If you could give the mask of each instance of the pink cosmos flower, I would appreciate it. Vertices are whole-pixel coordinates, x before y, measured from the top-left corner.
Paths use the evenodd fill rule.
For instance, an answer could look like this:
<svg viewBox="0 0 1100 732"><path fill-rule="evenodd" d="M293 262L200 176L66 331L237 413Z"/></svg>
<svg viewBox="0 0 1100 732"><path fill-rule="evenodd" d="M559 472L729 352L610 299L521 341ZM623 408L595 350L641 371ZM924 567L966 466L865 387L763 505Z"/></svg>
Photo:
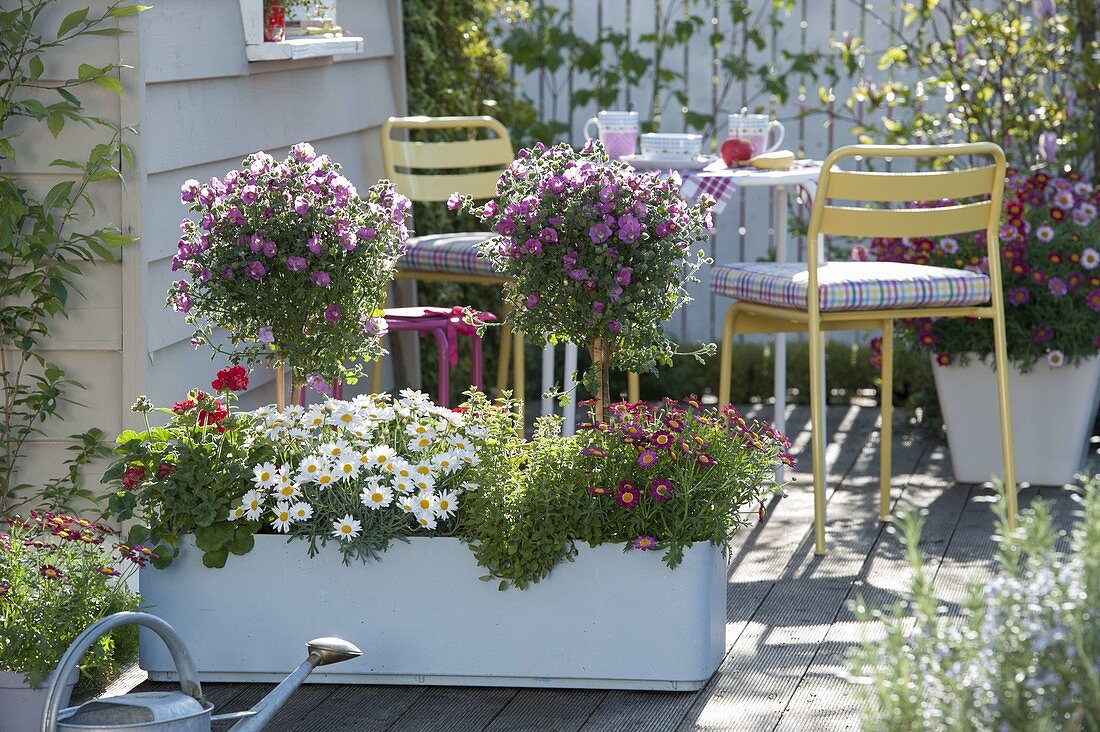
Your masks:
<svg viewBox="0 0 1100 732"><path fill-rule="evenodd" d="M646 535L642 535L635 538L633 545L636 550L645 551L655 550L658 546L658 543L654 537Z"/></svg>

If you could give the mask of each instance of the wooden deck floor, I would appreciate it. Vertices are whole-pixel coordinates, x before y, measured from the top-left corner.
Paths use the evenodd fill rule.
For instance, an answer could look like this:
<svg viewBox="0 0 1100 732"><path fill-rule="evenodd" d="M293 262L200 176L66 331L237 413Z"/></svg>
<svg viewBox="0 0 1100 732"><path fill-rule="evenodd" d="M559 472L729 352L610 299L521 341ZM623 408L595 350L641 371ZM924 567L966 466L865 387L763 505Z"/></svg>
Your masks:
<svg viewBox="0 0 1100 732"><path fill-rule="evenodd" d="M813 502L809 488L808 411L795 407L787 420L801 462L785 497L773 499L766 522L736 537L729 576L725 659L706 687L697 693L654 693L585 690L316 685L301 687L269 730L469 730L580 730L585 732L631 730L858 730L858 707L843 674L846 654L862 633L847 606L858 594L877 607L890 606L907 586L909 572L901 544L877 518L877 409L854 407L830 407L828 459L831 492L828 504L829 555L815 558L809 533ZM942 600L958 601L964 586L993 572L991 490L953 482L946 446L906 427L899 418L894 445L895 509L919 509L927 513L923 545ZM220 712L247 709L271 688L258 684L207 684L204 690ZM1021 506L1040 496L1054 503L1057 519L1068 528L1076 506L1070 491L1061 489L1027 489L1021 493ZM136 669L111 689L120 693L138 684L141 690L173 687L146 681Z"/></svg>

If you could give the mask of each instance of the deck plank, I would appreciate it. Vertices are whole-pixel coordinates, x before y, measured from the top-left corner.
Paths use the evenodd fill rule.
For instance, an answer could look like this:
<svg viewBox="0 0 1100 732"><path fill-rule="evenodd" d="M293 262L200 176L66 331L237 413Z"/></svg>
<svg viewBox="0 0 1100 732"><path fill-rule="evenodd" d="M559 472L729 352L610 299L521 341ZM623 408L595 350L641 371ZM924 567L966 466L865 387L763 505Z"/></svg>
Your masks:
<svg viewBox="0 0 1100 732"><path fill-rule="evenodd" d="M392 732L476 732L485 729L519 692L518 688L507 688L432 687L388 729Z"/></svg>
<svg viewBox="0 0 1100 732"><path fill-rule="evenodd" d="M517 732L531 730L544 730L548 732L574 732L582 727L608 692L601 690L577 689L525 689L518 692L504 709L484 728L488 732Z"/></svg>
<svg viewBox="0 0 1100 732"><path fill-rule="evenodd" d="M695 705L680 729L719 729L723 719L737 718L738 728L770 730L777 724L846 599L882 529L877 517L878 430L856 444L859 453L848 473L839 475L831 468L827 513L829 552L825 557L814 557L810 531L805 531L767 601L753 617L751 631L741 639L716 676L711 695ZM903 485L918 465L925 448L920 441L903 434L895 450L895 474L899 485ZM874 418L875 410L861 410L863 418Z"/></svg>

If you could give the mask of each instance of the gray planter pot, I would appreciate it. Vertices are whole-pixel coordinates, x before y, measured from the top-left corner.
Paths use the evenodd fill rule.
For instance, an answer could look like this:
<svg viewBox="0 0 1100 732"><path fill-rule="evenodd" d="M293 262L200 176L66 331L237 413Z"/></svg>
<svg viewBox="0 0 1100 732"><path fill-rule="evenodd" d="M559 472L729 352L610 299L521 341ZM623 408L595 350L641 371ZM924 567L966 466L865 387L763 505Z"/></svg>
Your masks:
<svg viewBox="0 0 1100 732"><path fill-rule="evenodd" d="M52 672L38 688L29 688L24 674L0 671L0 732L21 732L36 731L41 727L46 705L48 689L54 677ZM63 689L61 703L63 707L67 705L79 675L75 673Z"/></svg>
<svg viewBox="0 0 1100 732"><path fill-rule="evenodd" d="M1074 482L1085 461L1090 429L1095 419L1100 398L1100 356L1095 356L1075 366L1049 367L1044 360L1025 375L1012 366L1009 370L1009 385L1015 464L1018 481L1039 485L1056 486ZM1003 476L1003 462L999 428L995 373L990 364L972 358L967 365L932 366L946 430L955 478L959 482L978 483L990 480L991 475Z"/></svg>
<svg viewBox="0 0 1100 732"><path fill-rule="evenodd" d="M575 561L556 567L548 578L525 590L498 591L496 582L478 581L485 572L465 545L454 538L417 538L393 545L380 561L345 566L332 546L310 559L305 543L276 536L257 536L254 550L244 556L230 556L225 569L206 569L190 537L184 540L180 555L167 570L142 569L140 583L144 601L179 632L192 654L203 681L279 681L300 662L305 641L318 636L340 636L364 650L362 658L319 670L308 678L312 683L420 684L688 690L700 689L718 666L724 653L726 577L721 549L703 542L686 550L682 565L669 571L658 552L623 551L621 546L582 547ZM141 664L153 680L175 680L172 663L162 644L142 636Z"/></svg>

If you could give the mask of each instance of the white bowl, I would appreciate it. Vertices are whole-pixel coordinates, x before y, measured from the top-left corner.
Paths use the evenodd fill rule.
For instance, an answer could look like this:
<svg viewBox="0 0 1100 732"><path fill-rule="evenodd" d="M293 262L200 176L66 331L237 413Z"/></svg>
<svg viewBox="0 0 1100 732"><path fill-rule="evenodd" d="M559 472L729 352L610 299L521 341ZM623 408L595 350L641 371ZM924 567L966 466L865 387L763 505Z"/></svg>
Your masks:
<svg viewBox="0 0 1100 732"><path fill-rule="evenodd" d="M698 134L682 133L647 133L640 136L640 146L641 154L647 158L658 157L672 157L693 158L699 156L702 150L702 136Z"/></svg>

